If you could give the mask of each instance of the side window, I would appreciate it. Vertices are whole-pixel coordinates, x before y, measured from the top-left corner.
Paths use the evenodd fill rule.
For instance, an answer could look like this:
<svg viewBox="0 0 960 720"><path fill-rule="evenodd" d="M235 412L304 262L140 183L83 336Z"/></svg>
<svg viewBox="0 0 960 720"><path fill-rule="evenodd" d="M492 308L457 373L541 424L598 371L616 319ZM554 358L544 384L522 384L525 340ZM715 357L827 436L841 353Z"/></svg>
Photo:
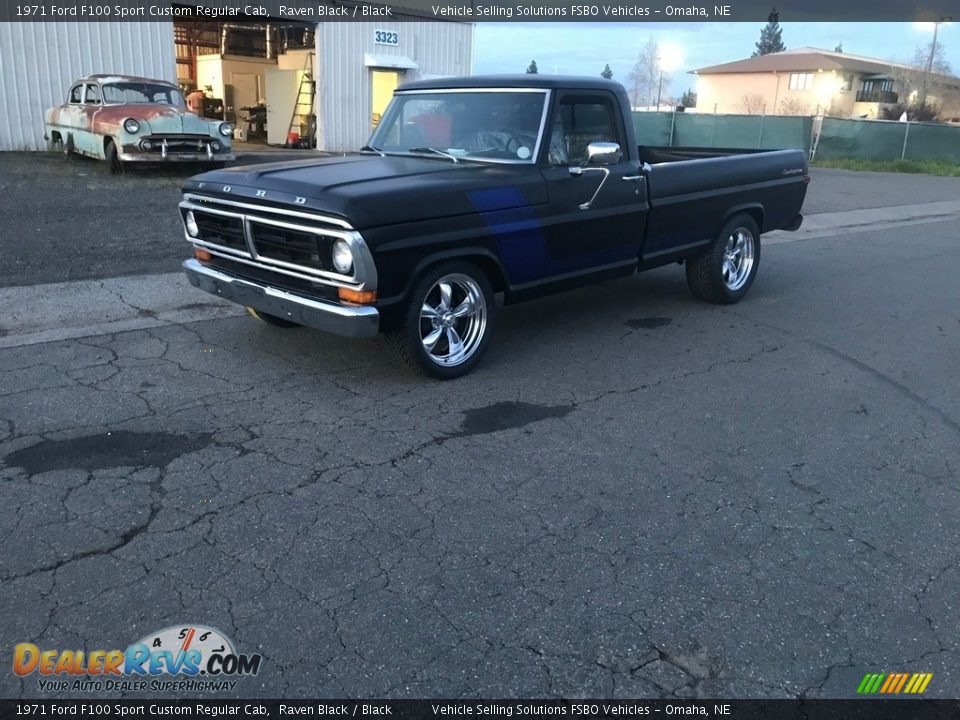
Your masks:
<svg viewBox="0 0 960 720"><path fill-rule="evenodd" d="M85 103L90 104L99 104L101 103L99 87L94 84L86 85L85 99Z"/></svg>
<svg viewBox="0 0 960 720"><path fill-rule="evenodd" d="M70 90L68 102L72 104L78 104L82 103L82 97L83 85L77 85Z"/></svg>
<svg viewBox="0 0 960 720"><path fill-rule="evenodd" d="M551 129L548 162L555 165L580 165L587 162L587 148L591 142L616 142L623 146L616 110L612 99L605 96L568 96L561 98L555 112Z"/></svg>

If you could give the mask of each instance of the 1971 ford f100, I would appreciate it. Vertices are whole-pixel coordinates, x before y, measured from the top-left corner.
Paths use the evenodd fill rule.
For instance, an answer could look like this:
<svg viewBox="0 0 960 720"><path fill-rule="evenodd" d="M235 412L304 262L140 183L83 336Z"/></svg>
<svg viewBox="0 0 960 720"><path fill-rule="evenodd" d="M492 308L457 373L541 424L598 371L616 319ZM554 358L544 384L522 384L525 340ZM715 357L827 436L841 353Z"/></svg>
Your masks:
<svg viewBox="0 0 960 720"><path fill-rule="evenodd" d="M525 75L433 79L400 87L367 145L356 156L241 167L202 174L187 181L179 211L195 256L183 264L192 285L249 307L252 315L278 326L302 325L356 338L388 331L397 341L402 356L415 368L440 379L459 377L477 364L489 344L495 321L495 293L510 303L674 262L685 263L688 284L695 297L715 303L735 303L747 293L759 269L761 232L799 228L808 179L806 155L800 150L760 152L638 146L627 95L620 84L600 79Z"/></svg>

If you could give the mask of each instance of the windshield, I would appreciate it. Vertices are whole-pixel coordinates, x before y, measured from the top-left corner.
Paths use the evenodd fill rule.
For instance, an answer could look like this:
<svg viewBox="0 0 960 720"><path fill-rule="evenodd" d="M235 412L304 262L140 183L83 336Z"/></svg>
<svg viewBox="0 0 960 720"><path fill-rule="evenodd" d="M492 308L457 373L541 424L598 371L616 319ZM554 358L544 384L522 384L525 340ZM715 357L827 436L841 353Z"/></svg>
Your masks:
<svg viewBox="0 0 960 720"><path fill-rule="evenodd" d="M178 89L165 85L145 83L125 82L103 85L103 101L108 104L164 104L182 108L186 106L182 95Z"/></svg>
<svg viewBox="0 0 960 720"><path fill-rule="evenodd" d="M532 164L536 158L547 95L546 90L514 91L466 91L398 93L392 100L370 140L371 148L387 153L423 153L442 157L441 152L459 158Z"/></svg>

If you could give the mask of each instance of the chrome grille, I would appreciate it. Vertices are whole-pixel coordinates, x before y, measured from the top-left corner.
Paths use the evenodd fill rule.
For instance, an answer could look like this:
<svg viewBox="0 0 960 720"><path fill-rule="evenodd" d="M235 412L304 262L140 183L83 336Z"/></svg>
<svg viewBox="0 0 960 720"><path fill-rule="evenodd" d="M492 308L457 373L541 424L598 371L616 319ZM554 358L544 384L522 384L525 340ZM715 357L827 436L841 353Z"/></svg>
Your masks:
<svg viewBox="0 0 960 720"><path fill-rule="evenodd" d="M198 246L207 248L214 256L230 259L244 266L282 275L288 283L294 277L317 285L358 289L377 289L377 272L373 259L361 235L346 221L340 218L297 210L284 206L254 204L236 199L224 199L187 193L180 205L182 216L192 210L200 231L197 237L186 232L186 239ZM346 275L336 272L332 265L332 247L339 238L350 245L354 258L352 273Z"/></svg>
<svg viewBox="0 0 960 720"><path fill-rule="evenodd" d="M310 230L251 220L249 226L252 241L257 255L262 258L320 270L332 270L330 259L332 245L336 238Z"/></svg>
<svg viewBox="0 0 960 720"><path fill-rule="evenodd" d="M194 217L200 230L199 239L231 249L247 253L248 249L244 233L242 219L238 217L210 213L199 210L194 210Z"/></svg>

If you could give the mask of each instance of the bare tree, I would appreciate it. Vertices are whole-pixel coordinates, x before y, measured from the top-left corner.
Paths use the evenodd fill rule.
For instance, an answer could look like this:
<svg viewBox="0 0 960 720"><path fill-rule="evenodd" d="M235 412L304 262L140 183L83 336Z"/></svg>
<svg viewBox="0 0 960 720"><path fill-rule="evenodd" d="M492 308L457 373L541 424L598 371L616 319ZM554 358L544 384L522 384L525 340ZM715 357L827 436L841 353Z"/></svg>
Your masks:
<svg viewBox="0 0 960 720"><path fill-rule="evenodd" d="M905 66L894 67L891 74L899 94L899 101L907 107L908 116L915 114L927 115L929 110L935 110L928 101L929 95L940 96L948 83L947 76L951 75L951 66L946 59L945 50L940 42L932 43L922 46L918 46L910 63ZM910 111L915 107L919 110L917 114ZM929 62L930 72L926 70Z"/></svg>
<svg viewBox="0 0 960 720"><path fill-rule="evenodd" d="M628 85L631 102L635 107L653 105L658 91L661 75L659 46L651 36L641 49L636 62L628 78ZM663 83L669 83L669 78L664 74Z"/></svg>
<svg viewBox="0 0 960 720"><path fill-rule="evenodd" d="M781 115L810 115L808 104L802 102L794 99L785 99L781 102L779 111Z"/></svg>
<svg viewBox="0 0 960 720"><path fill-rule="evenodd" d="M753 94L746 94L741 97L738 104L738 108L742 113L751 115L760 114L765 110L765 105L763 96L755 93Z"/></svg>

